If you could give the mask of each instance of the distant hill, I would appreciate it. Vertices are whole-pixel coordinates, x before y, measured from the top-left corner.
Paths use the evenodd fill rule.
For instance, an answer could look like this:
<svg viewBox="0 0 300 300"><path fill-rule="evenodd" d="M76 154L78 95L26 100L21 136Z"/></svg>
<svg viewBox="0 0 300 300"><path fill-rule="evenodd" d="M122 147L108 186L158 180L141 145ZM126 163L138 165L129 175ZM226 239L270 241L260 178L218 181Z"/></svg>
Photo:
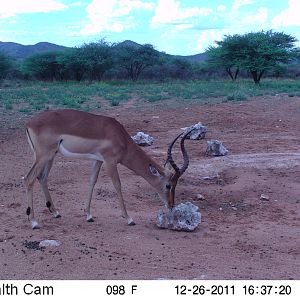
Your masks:
<svg viewBox="0 0 300 300"><path fill-rule="evenodd" d="M187 56L184 56L176 55L177 58L180 58L185 59L191 62L199 61L203 61L207 60L207 55L208 54L202 53L199 54Z"/></svg>
<svg viewBox="0 0 300 300"><path fill-rule="evenodd" d="M131 47L140 48L142 45L133 41L129 40L124 40L124 41L117 44L116 47Z"/></svg>
<svg viewBox="0 0 300 300"><path fill-rule="evenodd" d="M0 51L1 51L9 55L18 60L22 60L34 54L47 52L52 51L57 51L66 49L67 47L54 44L46 42L41 42L34 45L24 45L16 43L10 42L0 42ZM177 55L173 55L165 54L171 57L185 59L191 62L198 61L203 61L207 59L206 53L201 53L195 55L185 56ZM127 46L139 48L143 45L130 40L126 40L116 45L118 47Z"/></svg>
<svg viewBox="0 0 300 300"><path fill-rule="evenodd" d="M169 57L171 57L188 60L190 62L200 61L204 61L207 59L207 55L204 53L193 55L188 56L176 55L167 54L163 52L160 53L166 54ZM126 46L138 48L142 46L142 45L133 41L129 40L126 40L116 45L116 47L128 47Z"/></svg>
<svg viewBox="0 0 300 300"><path fill-rule="evenodd" d="M56 51L63 50L67 47L57 45L55 44L45 42L41 42L34 45L24 45L16 43L10 42L0 42L0 51L1 51L9 55L18 60L22 60L34 54L47 52L52 51Z"/></svg>

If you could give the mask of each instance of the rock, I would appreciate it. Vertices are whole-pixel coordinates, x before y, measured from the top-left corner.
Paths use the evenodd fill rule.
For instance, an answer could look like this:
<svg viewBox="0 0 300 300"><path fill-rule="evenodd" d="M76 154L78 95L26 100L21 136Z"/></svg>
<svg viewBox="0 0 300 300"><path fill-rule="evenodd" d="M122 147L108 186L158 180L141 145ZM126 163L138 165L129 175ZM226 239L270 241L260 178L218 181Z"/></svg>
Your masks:
<svg viewBox="0 0 300 300"><path fill-rule="evenodd" d="M157 216L156 223L158 227L163 228L174 230L183 231L193 231L198 226L201 221L201 214L198 207L190 202L185 202L187 203L182 203L174 207L171 211L169 210L166 212L162 210L159 210Z"/></svg>
<svg viewBox="0 0 300 300"><path fill-rule="evenodd" d="M223 156L227 154L228 154L229 151L227 150L221 141L216 140L212 140L207 142L208 145L206 151L206 155L213 156Z"/></svg>
<svg viewBox="0 0 300 300"><path fill-rule="evenodd" d="M45 247L56 247L60 246L61 243L57 240L44 240L40 242L39 245L40 248Z"/></svg>
<svg viewBox="0 0 300 300"><path fill-rule="evenodd" d="M260 199L261 200L265 201L269 201L269 196L265 194L261 194Z"/></svg>
<svg viewBox="0 0 300 300"><path fill-rule="evenodd" d="M201 194L197 194L197 196L196 194L197 200L205 200L205 196Z"/></svg>
<svg viewBox="0 0 300 300"><path fill-rule="evenodd" d="M153 144L154 140L154 138L149 135L142 132L138 132L135 136L132 136L132 138L136 144L140 145L141 146L149 146Z"/></svg>
<svg viewBox="0 0 300 300"><path fill-rule="evenodd" d="M196 140L204 139L205 137L206 131L207 133L207 128L204 126L203 126L201 122L198 123L189 127L183 128L184 132L186 133L191 130L194 129L187 137L187 139Z"/></svg>

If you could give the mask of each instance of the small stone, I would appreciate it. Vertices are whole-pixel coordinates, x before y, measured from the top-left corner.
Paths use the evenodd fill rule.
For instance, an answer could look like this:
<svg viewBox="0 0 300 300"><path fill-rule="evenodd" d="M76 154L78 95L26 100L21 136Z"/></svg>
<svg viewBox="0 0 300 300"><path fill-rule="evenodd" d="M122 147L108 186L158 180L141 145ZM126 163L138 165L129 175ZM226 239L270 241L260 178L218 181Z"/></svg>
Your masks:
<svg viewBox="0 0 300 300"><path fill-rule="evenodd" d="M40 242L39 245L40 248L45 247L56 247L60 246L61 243L57 240L44 240Z"/></svg>
<svg viewBox="0 0 300 300"><path fill-rule="evenodd" d="M264 194L261 194L260 199L261 200L265 201L269 201L269 199L270 199L268 195Z"/></svg>
<svg viewBox="0 0 300 300"><path fill-rule="evenodd" d="M154 140L154 138L149 135L142 132L138 132L135 136L132 136L132 138L136 144L140 145L141 146L151 146L153 144Z"/></svg>
<svg viewBox="0 0 300 300"><path fill-rule="evenodd" d="M227 155L229 151L227 150L221 141L216 140L212 140L207 142L208 145L206 151L206 155L213 156L222 156Z"/></svg>
<svg viewBox="0 0 300 300"><path fill-rule="evenodd" d="M198 200L205 200L205 196L201 194L197 194L196 196Z"/></svg>

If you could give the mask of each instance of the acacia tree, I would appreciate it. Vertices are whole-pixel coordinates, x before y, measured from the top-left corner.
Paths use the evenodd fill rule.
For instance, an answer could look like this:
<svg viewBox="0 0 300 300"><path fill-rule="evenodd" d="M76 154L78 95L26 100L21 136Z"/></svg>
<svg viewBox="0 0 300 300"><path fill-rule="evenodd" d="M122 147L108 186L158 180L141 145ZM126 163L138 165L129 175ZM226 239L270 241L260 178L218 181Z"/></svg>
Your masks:
<svg viewBox="0 0 300 300"><path fill-rule="evenodd" d="M124 69L129 77L134 81L138 80L141 73L147 67L155 65L159 62L159 52L155 50L153 46L149 44L141 45L126 45L116 46L115 48L116 64L120 67Z"/></svg>
<svg viewBox="0 0 300 300"><path fill-rule="evenodd" d="M12 61L10 57L4 53L0 52L0 80L6 77L6 76L8 72L12 67Z"/></svg>
<svg viewBox="0 0 300 300"><path fill-rule="evenodd" d="M58 80L61 78L60 75L60 66L57 61L57 59L60 54L60 52L52 51L54 52L49 52L37 54L35 54L27 58L24 63L23 68L25 73L37 79L44 80Z"/></svg>
<svg viewBox="0 0 300 300"><path fill-rule="evenodd" d="M240 50L238 46L240 38L240 35L227 35L223 41L216 41L217 47L210 46L207 50L208 59L208 63L212 66L218 68L224 68L227 73L234 82L237 78L241 65L239 60Z"/></svg>
<svg viewBox="0 0 300 300"><path fill-rule="evenodd" d="M93 42L88 44L84 44L81 48L81 55L83 58L86 75L90 80L101 80L105 72L110 69L113 65L113 57L110 44L103 39L98 42Z"/></svg>
<svg viewBox="0 0 300 300"><path fill-rule="evenodd" d="M84 60L81 53L80 48L70 48L65 50L64 50L58 58L58 62L61 68L61 76L63 80L73 80L80 81L82 80L85 73L85 69Z"/></svg>
<svg viewBox="0 0 300 300"><path fill-rule="evenodd" d="M59 56L58 61L60 65L63 78L68 79L74 79L80 81L85 78L91 80L101 80L105 72L110 69L113 65L113 58L110 44L108 44L105 40L101 40L98 42L94 42L82 45L81 47L67 49Z"/></svg>
<svg viewBox="0 0 300 300"><path fill-rule="evenodd" d="M242 35L225 36L224 40L217 43L217 47L210 47L207 52L211 59L211 62L217 66L222 66L226 68L231 68L244 69L250 72L255 83L258 84L266 71L271 70L281 64L286 64L294 57L297 50L295 46L296 39L290 35L280 32L274 32L272 30L268 31L253 32Z"/></svg>

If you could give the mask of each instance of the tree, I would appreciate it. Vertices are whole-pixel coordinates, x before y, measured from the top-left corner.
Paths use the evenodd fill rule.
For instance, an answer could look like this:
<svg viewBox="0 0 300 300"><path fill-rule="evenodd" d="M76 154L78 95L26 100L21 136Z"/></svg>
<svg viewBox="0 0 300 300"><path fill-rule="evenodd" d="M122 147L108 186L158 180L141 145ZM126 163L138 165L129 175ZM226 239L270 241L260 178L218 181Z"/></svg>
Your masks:
<svg viewBox="0 0 300 300"><path fill-rule="evenodd" d="M117 65L125 70L128 76L134 81L138 80L141 73L144 69L148 67L153 66L159 62L159 52L155 50L153 46L149 44L141 45L143 46L137 45L122 45L118 44L120 45L115 46L115 50L116 60Z"/></svg>
<svg viewBox="0 0 300 300"><path fill-rule="evenodd" d="M0 52L0 80L4 78L5 78L8 73L8 72L12 67L12 61L10 57L4 53Z"/></svg>
<svg viewBox="0 0 300 300"><path fill-rule="evenodd" d="M85 61L80 48L72 48L64 50L58 58L58 62L61 67L61 75L62 79L67 80L72 80L81 81L86 71L85 65Z"/></svg>
<svg viewBox="0 0 300 300"><path fill-rule="evenodd" d="M82 55L84 59L85 70L87 77L91 80L101 80L105 72L110 69L113 65L113 58L110 44L109 44L103 39L98 42L93 42L88 44L84 44L81 48Z"/></svg>
<svg viewBox="0 0 300 300"><path fill-rule="evenodd" d="M232 36L225 36L225 39L222 41L216 41L217 47L210 46L207 51L208 58L208 63L212 66L218 68L223 67L227 73L234 82L236 80L240 69L240 64L239 60L240 50L238 46L239 45L240 35L234 35Z"/></svg>
<svg viewBox="0 0 300 300"><path fill-rule="evenodd" d="M85 44L78 48L74 48L68 49L62 53L58 60L60 65L61 65L63 78L68 79L74 79L80 81L84 78L91 80L101 80L105 72L110 69L113 65L113 58L112 54L111 47L105 40L101 40L98 42L94 42L87 44Z"/></svg>
<svg viewBox="0 0 300 300"><path fill-rule="evenodd" d="M58 62L58 57L60 54L60 52L55 51L53 52L48 52L39 54L35 54L27 58L24 63L24 70L28 75L41 80L59 80L61 79L60 70L60 66Z"/></svg>
<svg viewBox="0 0 300 300"><path fill-rule="evenodd" d="M210 56L211 62L217 66L222 66L228 69L234 67L238 70L242 68L250 72L255 83L258 84L266 71L271 70L280 65L288 63L295 54L296 49L295 45L296 39L290 35L279 32L269 31L252 32L241 35L225 36L224 40L217 43L217 47L212 47L208 49L208 55Z"/></svg>

